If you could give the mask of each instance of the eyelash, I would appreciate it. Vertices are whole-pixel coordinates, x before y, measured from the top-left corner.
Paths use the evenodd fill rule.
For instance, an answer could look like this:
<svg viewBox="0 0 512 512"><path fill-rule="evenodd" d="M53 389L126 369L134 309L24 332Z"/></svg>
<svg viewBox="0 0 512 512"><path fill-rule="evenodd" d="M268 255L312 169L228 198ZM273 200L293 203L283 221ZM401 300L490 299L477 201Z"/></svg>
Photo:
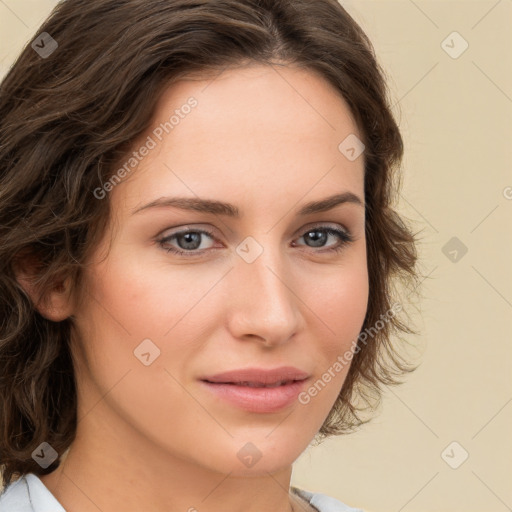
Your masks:
<svg viewBox="0 0 512 512"><path fill-rule="evenodd" d="M210 236L213 240L215 237L213 233L204 229L190 229L177 232L170 235L157 241L160 247L167 252L181 256L190 257L201 255L209 249L206 249L202 251L192 250L187 251L175 248L165 247L165 244L176 237L188 233L198 233ZM333 247L315 252L332 253L340 253L346 246L354 241L353 236L347 231L337 229L327 226L320 226L311 228L304 232L300 238L313 231L321 231L325 232L329 235L333 235L339 237L340 243Z"/></svg>

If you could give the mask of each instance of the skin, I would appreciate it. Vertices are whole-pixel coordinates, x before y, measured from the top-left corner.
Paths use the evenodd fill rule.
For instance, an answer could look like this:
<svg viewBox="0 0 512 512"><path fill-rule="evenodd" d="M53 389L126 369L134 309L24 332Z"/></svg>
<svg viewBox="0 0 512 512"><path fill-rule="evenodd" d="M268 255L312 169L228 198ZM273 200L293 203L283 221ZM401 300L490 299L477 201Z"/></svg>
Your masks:
<svg viewBox="0 0 512 512"><path fill-rule="evenodd" d="M296 214L303 204L349 190L364 201L364 157L349 162L337 147L350 134L360 135L345 101L324 79L310 71L286 66L253 65L226 70L214 79L185 79L164 90L150 128L133 147L138 148L152 131L193 95L199 103L140 163L136 169L109 193L113 218L91 259L84 280L86 293L81 304L71 299L69 281L57 286L40 312L56 322L72 315L76 327L72 342L78 385L78 426L76 439L58 469L41 479L68 512L163 511L236 512L307 510L305 503L292 500L289 494L292 465L318 432L339 394L349 368L348 364L306 406L298 402L276 413L254 413L241 410L203 389L197 379L222 371L252 366L272 368L288 364L309 372L312 385L357 338L364 320L368 299L364 206L346 202L327 212L300 217ZM168 207L147 209L132 215L135 209L162 196L198 197L231 202L243 212L240 219ZM214 238L203 234L195 258L171 254L164 249L186 247L184 238L175 238L162 247L155 241L187 227L213 230ZM341 244L337 236L328 234L323 246L316 246L307 233L325 225L348 231L355 238L338 253L325 250ZM133 352L148 337L160 350L160 356L145 367ZM250 235L264 250L251 264L237 254L237 246ZM250 441L263 455L250 469L239 460L236 453Z"/></svg>

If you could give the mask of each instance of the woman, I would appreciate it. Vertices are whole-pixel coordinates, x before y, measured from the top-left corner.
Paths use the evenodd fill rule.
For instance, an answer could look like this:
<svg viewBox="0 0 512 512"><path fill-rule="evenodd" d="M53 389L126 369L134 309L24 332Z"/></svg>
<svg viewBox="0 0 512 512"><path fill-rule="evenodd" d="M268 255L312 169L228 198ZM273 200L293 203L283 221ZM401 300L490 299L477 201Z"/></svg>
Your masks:
<svg viewBox="0 0 512 512"><path fill-rule="evenodd" d="M313 440L350 432L368 419L381 385L398 382L398 375L412 369L391 344L391 333L412 332L398 317L403 305L391 293L397 278L409 283L416 279L414 237L392 208L394 170L403 155L402 139L389 108L383 76L367 36L335 0L64 0L56 8L3 80L0 96L0 312L2 320L0 338L2 432L0 448L4 492L0 500L2 510L133 511L333 511L356 510L333 498L291 486L292 464Z"/></svg>

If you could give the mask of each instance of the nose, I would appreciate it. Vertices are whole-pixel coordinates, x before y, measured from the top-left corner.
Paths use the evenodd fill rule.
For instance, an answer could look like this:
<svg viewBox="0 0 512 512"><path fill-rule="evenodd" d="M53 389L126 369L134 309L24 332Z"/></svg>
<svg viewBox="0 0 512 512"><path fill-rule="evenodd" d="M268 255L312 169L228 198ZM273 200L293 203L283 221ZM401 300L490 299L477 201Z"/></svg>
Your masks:
<svg viewBox="0 0 512 512"><path fill-rule="evenodd" d="M235 338L248 340L254 339L268 346L273 346L285 343L297 332L301 324L300 301L293 289L293 277L289 266L287 270L283 254L279 254L279 250L265 247L262 253L250 264L241 257L236 256L233 270L229 274L229 307L228 311L230 332Z"/></svg>

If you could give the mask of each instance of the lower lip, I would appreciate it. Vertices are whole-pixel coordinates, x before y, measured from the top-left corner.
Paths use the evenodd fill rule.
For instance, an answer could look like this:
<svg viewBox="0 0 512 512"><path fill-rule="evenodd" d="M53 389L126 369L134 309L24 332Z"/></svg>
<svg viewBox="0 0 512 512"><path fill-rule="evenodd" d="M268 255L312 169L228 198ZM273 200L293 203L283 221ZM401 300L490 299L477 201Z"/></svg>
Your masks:
<svg viewBox="0 0 512 512"><path fill-rule="evenodd" d="M307 379L300 381L296 381L273 388L251 387L233 384L201 382L205 386L213 393L240 408L250 412L263 413L270 413L277 412L293 404L304 387L305 383Z"/></svg>

